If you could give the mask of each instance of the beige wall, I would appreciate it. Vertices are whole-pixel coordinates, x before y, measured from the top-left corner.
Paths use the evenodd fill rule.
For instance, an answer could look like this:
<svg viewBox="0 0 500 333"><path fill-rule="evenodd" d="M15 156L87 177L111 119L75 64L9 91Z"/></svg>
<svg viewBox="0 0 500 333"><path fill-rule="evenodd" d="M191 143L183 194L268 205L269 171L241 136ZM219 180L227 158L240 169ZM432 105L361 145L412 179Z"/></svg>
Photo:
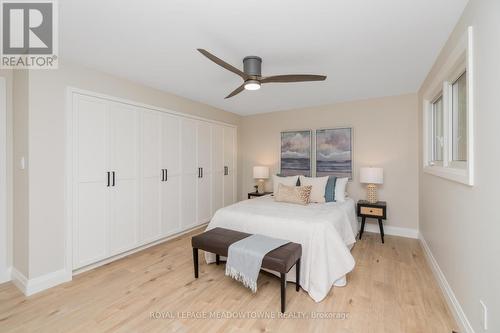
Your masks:
<svg viewBox="0 0 500 333"><path fill-rule="evenodd" d="M14 71L13 80L13 130L14 134L13 169L14 194L13 213L13 266L22 274L29 278L29 234L28 230L29 220L29 173L28 175L29 163L24 171L19 166L19 162L23 156L27 158L29 154L29 146L28 142L29 128L29 75L28 71L21 70L19 71Z"/></svg>
<svg viewBox="0 0 500 333"><path fill-rule="evenodd" d="M475 145L475 185L471 187L424 173L420 166L420 230L476 333L483 332L481 321L482 313L479 300L483 300L489 308L489 332L500 332L500 266L499 262L500 252L500 224L498 220L498 203L500 179L500 146L498 138L500 127L500 0L471 0L421 88L419 95L419 141L422 141L422 92L428 88L450 52L457 44L459 37L465 33L467 26L472 25L474 29L475 81ZM422 166L422 152L420 148L419 159Z"/></svg>
<svg viewBox="0 0 500 333"><path fill-rule="evenodd" d="M354 132L353 163L354 179L348 186L348 193L355 199L365 199L366 189L359 182L358 173L361 166L379 166L384 168L384 183L379 189L379 199L388 201L388 225L398 227L418 229L418 212L417 127L417 103L416 94L405 95L344 103L327 106L270 113L244 117L241 123L241 138L242 166L240 174L242 178L241 196L246 198L246 193L253 190L252 168L256 165L269 165L273 174L278 172L280 144L280 132L285 130L345 127L352 127ZM268 190L272 189L271 180L266 183Z"/></svg>
<svg viewBox="0 0 500 333"><path fill-rule="evenodd" d="M190 114L238 125L240 120L239 116L196 102L112 76L71 64L62 64L58 70L34 70L29 73L29 222L30 247L29 252L29 277L32 278L63 269L65 254L64 244L65 238L65 160L66 100L66 88L69 86L97 92ZM18 129L22 134L27 129Z"/></svg>

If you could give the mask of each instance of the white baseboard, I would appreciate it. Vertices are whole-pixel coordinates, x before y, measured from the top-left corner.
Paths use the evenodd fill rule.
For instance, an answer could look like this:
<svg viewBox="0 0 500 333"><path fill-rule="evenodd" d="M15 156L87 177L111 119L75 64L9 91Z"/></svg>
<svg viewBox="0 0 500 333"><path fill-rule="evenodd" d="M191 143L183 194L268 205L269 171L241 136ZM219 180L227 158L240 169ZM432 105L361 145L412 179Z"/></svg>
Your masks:
<svg viewBox="0 0 500 333"><path fill-rule="evenodd" d="M17 288L20 289L23 294L26 294L28 279L20 272L15 268L13 266L11 273L11 277L12 281Z"/></svg>
<svg viewBox="0 0 500 333"><path fill-rule="evenodd" d="M0 284L3 283L10 281L11 281L12 277L12 267L9 267L4 270L6 271L0 272Z"/></svg>
<svg viewBox="0 0 500 333"><path fill-rule="evenodd" d="M32 279L28 279L20 272L16 269L12 267L12 281L26 296L30 296L34 294L57 285L71 280L71 276L64 269L49 273Z"/></svg>
<svg viewBox="0 0 500 333"><path fill-rule="evenodd" d="M419 234L417 229L398 227L393 226L384 224L384 234L386 235L399 236L409 238L418 239L418 234ZM374 224L367 221L365 225L364 231L378 233L380 232L378 224Z"/></svg>
<svg viewBox="0 0 500 333"><path fill-rule="evenodd" d="M445 299L456 321L459 326L460 332L467 333L474 333L474 331L464 312L451 287L447 281L445 276L432 253L422 234L420 232L419 237L420 241L428 262L432 270L434 275L437 280L442 291Z"/></svg>
<svg viewBox="0 0 500 333"><path fill-rule="evenodd" d="M30 279L27 278L20 272L17 269L13 268L9 277L17 288L21 290L26 296L30 296L34 294L50 288L62 283L67 282L72 280L72 276L97 267L127 256L131 254L176 238L199 228L206 226L208 222L161 239L107 259L91 265L86 266L73 272L63 269L53 272L44 275L36 278Z"/></svg>
<svg viewBox="0 0 500 333"><path fill-rule="evenodd" d="M204 227L208 225L208 221L204 223L187 227L188 229L181 231L175 233L169 236L156 240L149 243L125 252L118 254L114 256L100 261L77 269L72 272L72 275L77 275L112 262L120 259L135 253L160 244L179 237L192 231L196 229Z"/></svg>

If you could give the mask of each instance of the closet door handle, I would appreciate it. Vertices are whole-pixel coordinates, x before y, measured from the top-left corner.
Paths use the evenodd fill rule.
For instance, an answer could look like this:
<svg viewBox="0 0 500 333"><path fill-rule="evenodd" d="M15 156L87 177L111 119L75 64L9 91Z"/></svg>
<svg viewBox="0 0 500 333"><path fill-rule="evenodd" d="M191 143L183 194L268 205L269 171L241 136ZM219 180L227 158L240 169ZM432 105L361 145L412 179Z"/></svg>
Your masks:
<svg viewBox="0 0 500 333"><path fill-rule="evenodd" d="M108 170L107 175L107 187L111 186L110 185L110 173Z"/></svg>
<svg viewBox="0 0 500 333"><path fill-rule="evenodd" d="M224 166L224 175L228 175L228 167L226 166Z"/></svg>
<svg viewBox="0 0 500 333"><path fill-rule="evenodd" d="M168 169L164 169L165 171L165 181L169 180L168 179Z"/></svg>
<svg viewBox="0 0 500 333"><path fill-rule="evenodd" d="M203 168L199 168L201 169L201 177L199 178L203 178Z"/></svg>
<svg viewBox="0 0 500 333"><path fill-rule="evenodd" d="M113 171L112 174L112 181L113 183L112 185L114 188L115 184L115 171Z"/></svg>
<svg viewBox="0 0 500 333"><path fill-rule="evenodd" d="M162 172L162 176L161 181L163 182L165 179L164 180L165 176L165 169L161 169Z"/></svg>
<svg viewBox="0 0 500 333"><path fill-rule="evenodd" d="M198 178L201 178L201 169L199 166L198 171Z"/></svg>

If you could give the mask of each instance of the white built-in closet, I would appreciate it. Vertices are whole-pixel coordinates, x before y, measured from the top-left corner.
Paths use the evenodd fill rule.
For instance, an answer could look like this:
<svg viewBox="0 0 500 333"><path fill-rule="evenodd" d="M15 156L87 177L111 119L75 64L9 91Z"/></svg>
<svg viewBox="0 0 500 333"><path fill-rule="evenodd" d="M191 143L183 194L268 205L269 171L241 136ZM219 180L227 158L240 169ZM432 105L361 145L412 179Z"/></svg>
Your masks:
<svg viewBox="0 0 500 333"><path fill-rule="evenodd" d="M236 130L234 126L158 110L87 93L74 91L70 95L71 103L72 173L72 202L71 217L72 239L72 269L78 269L189 229L209 221L217 209L236 202Z"/></svg>

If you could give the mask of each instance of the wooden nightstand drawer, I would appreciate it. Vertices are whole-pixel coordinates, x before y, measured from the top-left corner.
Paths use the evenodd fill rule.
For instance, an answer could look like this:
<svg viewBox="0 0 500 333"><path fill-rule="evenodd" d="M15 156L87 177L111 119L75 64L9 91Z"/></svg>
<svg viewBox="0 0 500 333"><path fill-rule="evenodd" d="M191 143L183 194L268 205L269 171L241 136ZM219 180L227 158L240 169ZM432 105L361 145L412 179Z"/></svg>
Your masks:
<svg viewBox="0 0 500 333"><path fill-rule="evenodd" d="M360 213L363 215L380 216L381 218L384 214L383 213L383 209L381 208L369 207L365 207L361 206L360 209Z"/></svg>

